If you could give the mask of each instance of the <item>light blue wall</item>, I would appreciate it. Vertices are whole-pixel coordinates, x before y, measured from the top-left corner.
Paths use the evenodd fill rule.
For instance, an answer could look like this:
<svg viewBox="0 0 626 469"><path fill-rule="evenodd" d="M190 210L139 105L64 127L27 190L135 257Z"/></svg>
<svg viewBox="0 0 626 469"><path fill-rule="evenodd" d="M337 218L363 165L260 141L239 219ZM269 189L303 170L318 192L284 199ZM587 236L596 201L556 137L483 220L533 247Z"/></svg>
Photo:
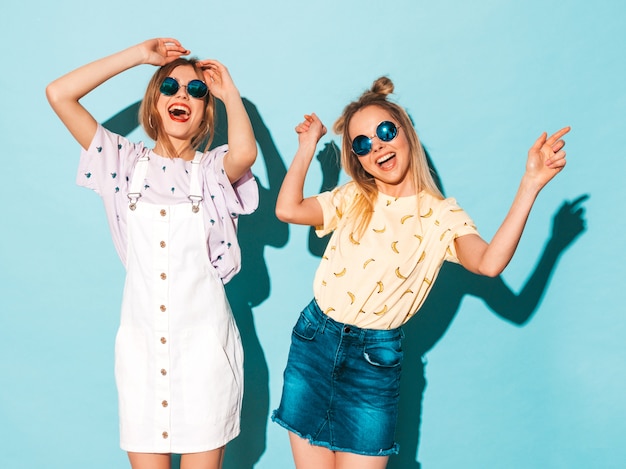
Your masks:
<svg viewBox="0 0 626 469"><path fill-rule="evenodd" d="M408 108L448 195L453 195L472 216L486 239L492 236L506 212L524 168L526 149L543 130L552 131L566 124L574 128L567 139L568 167L539 197L516 256L499 283L482 286L452 271L436 302L429 303L430 318L410 327L417 341L407 346L407 368L413 375L404 403L414 408L401 421L404 454L394 467L409 468L416 447L422 468L618 468L626 462L626 414L625 219L621 209L626 193L624 178L626 4L617 0L444 1L398 0L391 2L324 0L315 1L143 2L112 0L97 5L75 0L35 1L5 4L0 15L2 54L0 132L1 141L0 320L0 468L125 468L126 456L118 447L116 394L113 377L113 342L119 316L123 271L110 240L100 199L74 183L79 148L45 103L45 84L72 68L154 36L175 36L197 56L218 58L228 66L243 96L256 106L262 153L254 169L264 187L267 201L276 187L264 161L274 170L290 163L297 141L293 128L305 113L314 111L328 124L379 75L388 74L396 84L397 100ZM248 467L232 460L233 455L261 454L257 469L293 468L285 430L267 420L267 413L278 405L291 328L301 307L309 300L317 259L307 250L308 229L273 225L266 211L245 226L247 248L256 268L238 280L247 290L236 298L252 364L247 397L259 414L243 421L253 445L231 453L227 469ZM153 69L145 65L117 77L83 100L92 113L103 122L140 98ZM568 225L555 236L565 245L553 259L551 245L537 277L554 267L550 277L528 287L527 296L505 295L508 287L516 294L527 282L551 236L553 217L564 202L583 196L587 229L577 237ZM544 293L527 324L516 326L501 317L524 308L529 295ZM321 171L314 165L306 189L313 195L321 185ZM426 351L426 386L420 411L422 368L418 356ZM466 294L481 287L505 306ZM339 140L330 133L323 143Z"/></svg>

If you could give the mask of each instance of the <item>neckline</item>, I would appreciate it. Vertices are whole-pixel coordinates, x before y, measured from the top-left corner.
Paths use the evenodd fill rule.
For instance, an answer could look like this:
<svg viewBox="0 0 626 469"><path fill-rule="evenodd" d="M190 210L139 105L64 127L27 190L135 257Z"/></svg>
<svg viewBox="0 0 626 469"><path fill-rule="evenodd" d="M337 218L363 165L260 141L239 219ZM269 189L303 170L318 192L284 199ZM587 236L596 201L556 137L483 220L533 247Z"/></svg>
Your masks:
<svg viewBox="0 0 626 469"><path fill-rule="evenodd" d="M149 152L150 152L150 156L154 156L158 158L159 159L169 161L181 161L184 163L191 163L197 157L200 152L196 151L194 154L194 158L189 159L189 160L179 157L172 158L164 156L163 156L155 151L154 149L150 149Z"/></svg>
<svg viewBox="0 0 626 469"><path fill-rule="evenodd" d="M417 198L423 198L426 192L422 190L417 194L410 195L406 196L392 196L379 191L378 194L378 201L384 201L386 204L388 201L392 202L398 202L411 201Z"/></svg>

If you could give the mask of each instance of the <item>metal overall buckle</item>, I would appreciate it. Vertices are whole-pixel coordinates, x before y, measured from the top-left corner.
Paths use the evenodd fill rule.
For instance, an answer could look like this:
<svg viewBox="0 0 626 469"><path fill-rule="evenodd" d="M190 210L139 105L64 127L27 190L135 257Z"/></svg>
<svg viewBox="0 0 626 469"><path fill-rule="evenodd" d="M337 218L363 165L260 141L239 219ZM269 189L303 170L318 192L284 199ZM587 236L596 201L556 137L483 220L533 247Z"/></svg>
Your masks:
<svg viewBox="0 0 626 469"><path fill-rule="evenodd" d="M129 206L130 210L135 211L137 202L141 196L141 193L128 193L127 196L130 202Z"/></svg>
<svg viewBox="0 0 626 469"><path fill-rule="evenodd" d="M192 212L196 214L199 210L199 206L200 202L204 199L200 196L190 195L188 197L189 199L192 203Z"/></svg>

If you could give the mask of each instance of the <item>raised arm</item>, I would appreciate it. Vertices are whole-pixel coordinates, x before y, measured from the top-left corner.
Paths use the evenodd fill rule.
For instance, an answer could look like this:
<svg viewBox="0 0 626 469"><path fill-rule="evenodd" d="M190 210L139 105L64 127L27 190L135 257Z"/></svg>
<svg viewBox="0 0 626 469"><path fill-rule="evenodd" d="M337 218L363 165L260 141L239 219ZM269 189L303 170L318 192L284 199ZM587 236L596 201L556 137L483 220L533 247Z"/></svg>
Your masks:
<svg viewBox="0 0 626 469"><path fill-rule="evenodd" d="M79 102L81 98L112 77L128 69L141 64L149 64L161 66L190 53L174 38L160 38L148 40L124 50L85 65L57 79L48 85L46 89L46 95L49 102L55 112L77 141L84 149L88 148L96 132L97 122L91 114Z"/></svg>
<svg viewBox="0 0 626 469"><path fill-rule="evenodd" d="M562 138L571 128L565 127L552 135L548 138L545 132L540 136L529 150L526 166L526 170L510 209L503 222L489 244L477 235L469 235L460 237L455 241L458 258L462 265L472 272L493 277L499 275L509 263L517 247L533 204L542 188L564 168L566 163L564 147L565 143Z"/></svg>
<svg viewBox="0 0 626 469"><path fill-rule="evenodd" d="M321 137L326 134L327 129L315 114L305 115L305 120L296 127L299 140L299 146L282 184L276 203L276 215L282 221L290 223L314 226L323 225L323 214L321 206L315 197L304 198L303 194L304 182L318 142Z"/></svg>
<svg viewBox="0 0 626 469"><path fill-rule="evenodd" d="M197 62L203 69L206 82L212 94L224 103L227 117L228 137L228 152L224 158L224 168L231 182L235 182L245 174L255 162L257 154L256 141L251 123L238 90L235 85L227 68L216 60L207 59Z"/></svg>

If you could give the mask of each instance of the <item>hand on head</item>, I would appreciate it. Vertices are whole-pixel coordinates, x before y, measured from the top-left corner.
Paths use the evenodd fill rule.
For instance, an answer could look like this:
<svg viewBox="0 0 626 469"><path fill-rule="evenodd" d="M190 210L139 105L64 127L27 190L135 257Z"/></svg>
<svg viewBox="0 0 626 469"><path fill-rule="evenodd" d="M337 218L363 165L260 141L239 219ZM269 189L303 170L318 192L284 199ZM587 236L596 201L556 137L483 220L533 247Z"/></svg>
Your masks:
<svg viewBox="0 0 626 469"><path fill-rule="evenodd" d="M182 56L189 55L190 51L183 47L179 41L173 38L154 38L143 42L139 45L143 50L145 57L145 63L157 66L162 66L167 64Z"/></svg>
<svg viewBox="0 0 626 469"><path fill-rule="evenodd" d="M214 59L205 59L198 61L198 64L203 70L205 81L211 93L218 99L223 100L232 94L238 96L238 91L230 74L226 66Z"/></svg>

